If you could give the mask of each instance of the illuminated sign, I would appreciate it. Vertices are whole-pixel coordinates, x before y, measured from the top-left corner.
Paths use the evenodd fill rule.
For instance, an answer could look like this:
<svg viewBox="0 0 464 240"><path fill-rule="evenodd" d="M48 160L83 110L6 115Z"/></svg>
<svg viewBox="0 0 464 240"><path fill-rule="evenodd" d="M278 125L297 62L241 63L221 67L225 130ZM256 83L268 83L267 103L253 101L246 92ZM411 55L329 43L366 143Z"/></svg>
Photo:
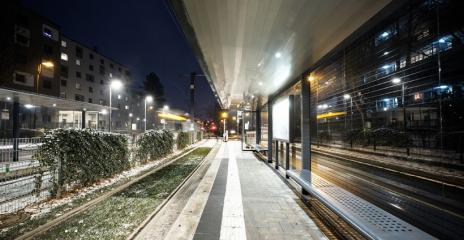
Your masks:
<svg viewBox="0 0 464 240"><path fill-rule="evenodd" d="M293 111L294 95L289 95L289 96L273 105L272 114L272 119L273 139L279 141L287 142L292 143L294 142L294 132L293 115L294 115Z"/></svg>

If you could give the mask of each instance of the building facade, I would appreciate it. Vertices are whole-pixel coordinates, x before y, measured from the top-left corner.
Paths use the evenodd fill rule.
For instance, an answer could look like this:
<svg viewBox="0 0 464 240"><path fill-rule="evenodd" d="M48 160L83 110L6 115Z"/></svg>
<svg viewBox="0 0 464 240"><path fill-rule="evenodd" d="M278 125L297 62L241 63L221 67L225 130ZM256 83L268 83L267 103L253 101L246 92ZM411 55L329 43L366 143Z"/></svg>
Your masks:
<svg viewBox="0 0 464 240"><path fill-rule="evenodd" d="M110 127L111 131L128 131L132 128L130 127L131 99L131 70L121 64L110 59L99 53L97 48L91 49L67 37L62 36L60 44L61 45L60 64L60 97L73 100L110 106L110 103L119 110L112 110L111 123L109 127L109 116L100 119L96 122L96 116L90 116L87 119L89 127L96 127L100 129L106 129ZM59 119L64 122L74 121L74 123L79 123L79 117L71 119L71 113L66 117ZM123 85L116 87L111 85L111 81L120 81Z"/></svg>

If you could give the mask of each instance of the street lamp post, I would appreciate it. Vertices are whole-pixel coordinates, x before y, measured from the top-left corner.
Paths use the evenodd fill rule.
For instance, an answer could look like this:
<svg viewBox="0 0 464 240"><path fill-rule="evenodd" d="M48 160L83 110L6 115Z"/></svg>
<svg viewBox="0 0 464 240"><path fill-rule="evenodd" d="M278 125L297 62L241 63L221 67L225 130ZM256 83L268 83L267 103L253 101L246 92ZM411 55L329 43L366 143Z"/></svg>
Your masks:
<svg viewBox="0 0 464 240"><path fill-rule="evenodd" d="M223 136L225 142L226 140L226 120L227 114L224 112L222 116L223 118L224 116L224 127Z"/></svg>
<svg viewBox="0 0 464 240"><path fill-rule="evenodd" d="M112 122L111 123L112 113L112 89L114 88L118 89L117 88L121 87L122 83L120 81L116 80L115 80L110 83L110 89L109 104L110 108L109 115L109 123L108 128L109 132L111 132L111 128Z"/></svg>
<svg viewBox="0 0 464 240"><path fill-rule="evenodd" d="M145 126L145 133L146 131L146 127L148 123L147 116L147 101L151 101L154 99L150 96L146 96L145 101L145 117L144 122L145 120L144 128Z"/></svg>

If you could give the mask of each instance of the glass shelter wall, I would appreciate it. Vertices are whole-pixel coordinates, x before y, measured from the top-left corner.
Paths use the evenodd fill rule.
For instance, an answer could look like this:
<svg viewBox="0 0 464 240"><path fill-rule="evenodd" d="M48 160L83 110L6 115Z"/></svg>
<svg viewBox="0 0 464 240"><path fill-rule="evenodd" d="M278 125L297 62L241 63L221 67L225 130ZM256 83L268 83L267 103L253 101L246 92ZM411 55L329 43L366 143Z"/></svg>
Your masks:
<svg viewBox="0 0 464 240"><path fill-rule="evenodd" d="M415 226L431 235L441 239L464 239L464 119L464 17L464 1L451 0L438 2L423 0L409 2L361 37L306 74L302 81L310 81L310 133L311 145L311 172ZM273 102L290 95L295 95L295 143L290 144L290 169L301 169L301 81L275 98ZM280 166L285 169L286 143L277 143L278 151L274 140L272 150L273 161L278 156ZM261 111L261 120L267 119L267 107ZM267 139L261 138L261 144L267 147ZM265 132L262 124L261 135ZM386 231L397 231L390 229L382 229ZM318 182L312 182L317 187Z"/></svg>

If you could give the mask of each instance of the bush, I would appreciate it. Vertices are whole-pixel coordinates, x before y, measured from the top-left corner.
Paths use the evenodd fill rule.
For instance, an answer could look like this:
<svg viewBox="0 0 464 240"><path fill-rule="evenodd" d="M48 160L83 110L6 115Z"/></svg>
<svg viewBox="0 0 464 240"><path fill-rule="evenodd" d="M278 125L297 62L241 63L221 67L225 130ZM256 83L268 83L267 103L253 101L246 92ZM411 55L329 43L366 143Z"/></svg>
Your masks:
<svg viewBox="0 0 464 240"><path fill-rule="evenodd" d="M189 132L185 132L179 131L177 137L177 148L178 150L183 149L189 145L190 145L190 136Z"/></svg>
<svg viewBox="0 0 464 240"><path fill-rule="evenodd" d="M435 138L435 147L439 149L441 148L441 142L443 139L443 149L451 150L455 151L459 153L463 153L464 151L464 132L449 132L447 133L443 133L442 135L438 134Z"/></svg>
<svg viewBox="0 0 464 240"><path fill-rule="evenodd" d="M198 132L197 130L196 136L196 140L197 142L202 140L203 136L203 133L200 129Z"/></svg>
<svg viewBox="0 0 464 240"><path fill-rule="evenodd" d="M323 143L325 143L323 142L328 143L332 142L332 135L326 130L322 130L324 131L319 131L317 135L317 137L319 144Z"/></svg>
<svg viewBox="0 0 464 240"><path fill-rule="evenodd" d="M122 172L130 167L129 156L126 136L120 134L99 132L91 129L78 129L69 128L65 129L57 129L49 132L45 132L40 138L40 143L37 154L32 157L39 161L41 167L36 177L36 189L40 192L40 188L44 171L42 167L49 168L52 178L51 180L52 184L50 192L52 197L56 197L64 193L65 189L63 187L70 183L75 184L70 189L84 186L88 186L98 182L102 179L108 178L115 174Z"/></svg>
<svg viewBox="0 0 464 240"><path fill-rule="evenodd" d="M141 135L141 136L138 142L137 141L138 148L136 151L136 158L138 162L143 163L149 160L153 160L161 158L166 156L172 153L174 144L173 133L169 131L165 130L150 130Z"/></svg>

